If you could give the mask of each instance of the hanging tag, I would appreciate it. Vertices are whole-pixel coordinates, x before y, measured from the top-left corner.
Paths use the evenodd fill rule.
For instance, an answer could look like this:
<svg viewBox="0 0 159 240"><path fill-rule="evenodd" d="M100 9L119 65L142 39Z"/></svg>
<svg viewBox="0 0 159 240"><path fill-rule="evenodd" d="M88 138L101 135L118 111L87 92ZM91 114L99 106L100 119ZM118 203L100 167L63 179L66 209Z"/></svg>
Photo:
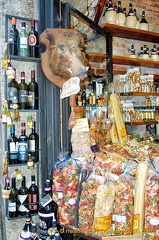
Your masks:
<svg viewBox="0 0 159 240"><path fill-rule="evenodd" d="M78 77L72 77L63 84L61 95L61 99L65 98L78 93L80 90L80 78Z"/></svg>
<svg viewBox="0 0 159 240"><path fill-rule="evenodd" d="M14 112L13 110L14 115L13 116L13 121L20 121L20 117L18 109L18 104L14 103L13 106Z"/></svg>

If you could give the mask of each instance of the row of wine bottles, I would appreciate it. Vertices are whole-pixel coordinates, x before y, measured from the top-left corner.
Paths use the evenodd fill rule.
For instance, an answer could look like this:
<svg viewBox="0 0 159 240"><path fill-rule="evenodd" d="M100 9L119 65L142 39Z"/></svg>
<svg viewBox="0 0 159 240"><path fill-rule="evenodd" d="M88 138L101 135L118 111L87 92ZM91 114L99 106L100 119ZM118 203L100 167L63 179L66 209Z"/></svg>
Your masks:
<svg viewBox="0 0 159 240"><path fill-rule="evenodd" d="M18 20L14 17L12 17L12 26L9 30L8 36L9 50L9 55L17 55L27 57L39 57L39 44L38 33L35 29L35 20L32 19L31 22L31 28L29 32L29 34L26 30L26 22L22 22L21 24L21 28L18 32L18 30L16 27L16 20Z"/></svg>
<svg viewBox="0 0 159 240"><path fill-rule="evenodd" d="M14 176L11 180L11 189L10 186L10 182L8 182L8 180L10 181L10 178L7 178L7 188L6 190L11 190L10 193L8 201L8 214L10 218L13 218L19 216L25 216L27 211L29 210L31 214L38 213L39 199L39 189L37 185L35 183L35 175L32 175L31 178L31 185L28 189L26 186L26 177L24 176L22 177L21 186L18 191L17 187L16 189L16 179Z"/></svg>
<svg viewBox="0 0 159 240"><path fill-rule="evenodd" d="M121 1L118 1L118 5L119 6L115 5L113 7L112 0L109 0L109 3L106 3L105 10L102 17L102 22L105 23L115 24L120 26L124 26L134 28L145 30L149 30L149 26L148 22L145 17L145 11L142 11L142 16L140 20L136 13L136 9L133 9L132 3L129 4L129 10L127 14L126 12L126 8L122 8L121 3Z"/></svg>
<svg viewBox="0 0 159 240"><path fill-rule="evenodd" d="M39 189L35 182L35 175L31 175L31 185L28 189L26 186L26 179L24 175L19 190L16 187L16 178L12 177L12 184L11 188L7 181L5 189L10 191L8 202L8 213L10 218L18 217L18 215L22 216L26 216L26 221L23 229L20 235L20 239L32 239L31 236L31 221L30 214L38 213L39 217L39 238L38 238L38 234L35 239L41 239L44 240L48 239L52 239L61 240L60 235L57 230L57 212L58 208L56 202L52 198L52 181L48 178L44 183L44 193L42 197L39 202ZM54 237L55 233L57 238ZM27 238L26 236L27 233Z"/></svg>
<svg viewBox="0 0 159 240"><path fill-rule="evenodd" d="M10 58L8 58L7 61L7 68L6 73L8 77L9 82L8 83L7 99L8 103L8 108L11 109L19 108L22 109L38 109L39 107L39 101L38 84L35 80L35 70L31 70L31 80L28 85L25 81L25 72L21 72L21 81L18 85L18 81L17 83L15 73L16 73L15 69L12 66L10 60Z"/></svg>
<svg viewBox="0 0 159 240"><path fill-rule="evenodd" d="M29 155L34 163L39 161L39 136L36 132L36 123L34 120L32 128L32 132L31 132L28 137L26 134L26 123L21 123L21 134L18 139L18 137L16 137L15 132L15 125L12 125L10 128L10 135L8 139L8 152L9 164L18 164L27 163Z"/></svg>
<svg viewBox="0 0 159 240"><path fill-rule="evenodd" d="M39 233L38 231L37 224L33 222L29 211L27 211L25 223L23 228L20 234L20 238L18 239L23 239L36 240L40 240L44 238L39 237ZM44 239L48 239L47 240L53 239L51 240L61 240L61 238L57 225L56 219L54 217L52 221L52 225L48 230L49 236L47 236L47 238Z"/></svg>

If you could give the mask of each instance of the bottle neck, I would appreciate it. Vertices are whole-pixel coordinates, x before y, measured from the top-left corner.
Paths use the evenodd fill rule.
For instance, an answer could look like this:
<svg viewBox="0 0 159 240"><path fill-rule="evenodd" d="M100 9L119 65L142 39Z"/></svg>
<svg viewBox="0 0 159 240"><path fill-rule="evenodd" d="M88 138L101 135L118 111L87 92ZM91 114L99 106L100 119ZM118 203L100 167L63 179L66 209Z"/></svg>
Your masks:
<svg viewBox="0 0 159 240"><path fill-rule="evenodd" d="M25 187L25 178L23 177L22 183L22 187Z"/></svg>
<svg viewBox="0 0 159 240"><path fill-rule="evenodd" d="M49 188L44 188L44 191L45 195L49 195L47 194L51 195L52 194L52 190L51 187L47 187Z"/></svg>
<svg viewBox="0 0 159 240"><path fill-rule="evenodd" d="M12 188L16 188L16 179L14 178L12 178Z"/></svg>

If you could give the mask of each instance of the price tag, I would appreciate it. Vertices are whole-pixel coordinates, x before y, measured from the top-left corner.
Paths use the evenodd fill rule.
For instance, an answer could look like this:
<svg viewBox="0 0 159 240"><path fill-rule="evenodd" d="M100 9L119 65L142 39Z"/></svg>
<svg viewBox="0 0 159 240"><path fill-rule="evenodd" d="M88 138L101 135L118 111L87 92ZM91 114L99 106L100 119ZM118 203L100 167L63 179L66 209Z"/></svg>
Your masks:
<svg viewBox="0 0 159 240"><path fill-rule="evenodd" d="M61 95L61 99L65 98L78 93L80 90L80 78L78 77L72 77L63 84Z"/></svg>

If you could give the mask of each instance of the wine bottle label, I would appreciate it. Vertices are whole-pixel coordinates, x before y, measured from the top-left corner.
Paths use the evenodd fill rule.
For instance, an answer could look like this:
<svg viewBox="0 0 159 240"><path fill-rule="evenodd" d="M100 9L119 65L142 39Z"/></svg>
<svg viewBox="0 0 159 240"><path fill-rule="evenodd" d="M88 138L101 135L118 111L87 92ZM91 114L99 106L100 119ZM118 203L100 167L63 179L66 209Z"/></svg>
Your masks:
<svg viewBox="0 0 159 240"><path fill-rule="evenodd" d="M36 204L38 199L37 198L37 194L28 194L28 203L29 201L28 209L31 210L37 210L38 209L38 205Z"/></svg>
<svg viewBox="0 0 159 240"><path fill-rule="evenodd" d="M36 45L37 41L37 39L35 35L33 34L32 33L29 37L29 45L34 46Z"/></svg>
<svg viewBox="0 0 159 240"><path fill-rule="evenodd" d="M16 202L10 201L9 200L8 207L8 211L11 212L16 212Z"/></svg>
<svg viewBox="0 0 159 240"><path fill-rule="evenodd" d="M42 198L40 202L41 206L45 207L46 206L52 201L52 199L49 194L47 195L46 196Z"/></svg>
<svg viewBox="0 0 159 240"><path fill-rule="evenodd" d="M27 48L27 38L25 37L20 37L20 48Z"/></svg>
<svg viewBox="0 0 159 240"><path fill-rule="evenodd" d="M15 98L16 99L18 103L18 92L17 88L12 87L8 87L8 99L9 101L13 101L14 100L15 102Z"/></svg>
<svg viewBox="0 0 159 240"><path fill-rule="evenodd" d="M27 161L28 159L28 143L26 142L19 142L18 147L18 160L21 161Z"/></svg>
<svg viewBox="0 0 159 240"><path fill-rule="evenodd" d="M54 215L54 211L53 213L45 213L47 214L39 212L38 215L39 213L39 217L46 218L50 218L51 216L51 219Z"/></svg>
<svg viewBox="0 0 159 240"><path fill-rule="evenodd" d="M35 106L35 93L30 91L29 90L28 99L28 106Z"/></svg>
<svg viewBox="0 0 159 240"><path fill-rule="evenodd" d="M9 152L12 153L18 153L18 142L10 142L9 145L9 150L10 148Z"/></svg>
<svg viewBox="0 0 159 240"><path fill-rule="evenodd" d="M18 199L20 203L20 205L18 209L20 212L24 212L28 210L24 204L27 198L27 194L25 195L18 195Z"/></svg>
<svg viewBox="0 0 159 240"><path fill-rule="evenodd" d="M30 239L31 234L32 233L25 230L23 230L20 235L20 239Z"/></svg>
<svg viewBox="0 0 159 240"><path fill-rule="evenodd" d="M35 151L35 140L29 140L28 143L28 147L29 151Z"/></svg>
<svg viewBox="0 0 159 240"><path fill-rule="evenodd" d="M28 91L26 90L19 90L19 102L27 102L28 98Z"/></svg>

